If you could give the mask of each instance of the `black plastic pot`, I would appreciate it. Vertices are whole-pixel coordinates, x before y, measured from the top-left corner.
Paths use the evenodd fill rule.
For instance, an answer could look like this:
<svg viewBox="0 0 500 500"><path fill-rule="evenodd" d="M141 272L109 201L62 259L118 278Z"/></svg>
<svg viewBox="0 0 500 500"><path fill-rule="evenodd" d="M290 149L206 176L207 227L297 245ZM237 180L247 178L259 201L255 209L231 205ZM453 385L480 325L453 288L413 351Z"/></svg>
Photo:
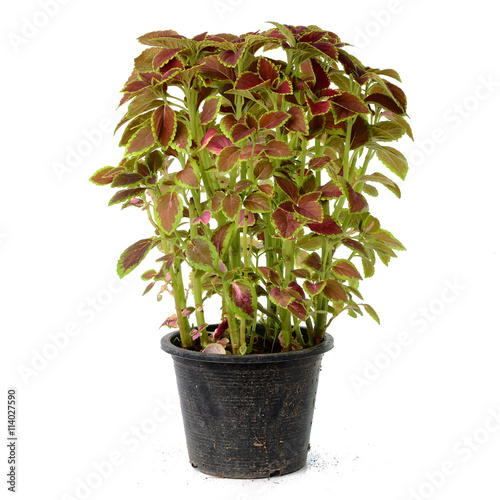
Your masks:
<svg viewBox="0 0 500 500"><path fill-rule="evenodd" d="M212 355L180 348L179 332L175 331L165 336L161 341L162 349L173 356L189 457L192 466L209 475L232 478L262 478L283 475L299 470L306 462L322 355L333 347L333 338L329 335L317 346L285 353L240 356L234 355Z"/></svg>

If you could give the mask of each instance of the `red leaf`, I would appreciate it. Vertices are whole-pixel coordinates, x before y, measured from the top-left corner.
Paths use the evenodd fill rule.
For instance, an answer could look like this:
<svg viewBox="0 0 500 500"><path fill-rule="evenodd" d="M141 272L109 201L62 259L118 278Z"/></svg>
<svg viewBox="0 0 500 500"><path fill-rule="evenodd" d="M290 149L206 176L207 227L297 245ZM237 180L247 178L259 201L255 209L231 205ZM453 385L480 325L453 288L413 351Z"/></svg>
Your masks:
<svg viewBox="0 0 500 500"><path fill-rule="evenodd" d="M378 104L384 108L398 115L403 115L404 112L396 101L390 97L380 93L374 93L369 95L369 96L365 98L365 102Z"/></svg>
<svg viewBox="0 0 500 500"><path fill-rule="evenodd" d="M231 171L234 166L240 159L242 152L238 147L234 146L226 146L220 153L217 159L217 165L219 172L223 172L222 173Z"/></svg>
<svg viewBox="0 0 500 500"><path fill-rule="evenodd" d="M235 90L249 90L261 86L264 82L259 76L253 73L249 72L243 72L240 76L236 82L235 86Z"/></svg>
<svg viewBox="0 0 500 500"><path fill-rule="evenodd" d="M300 302L294 300L288 304L287 308L292 314L300 319L300 320L305 321L307 317L307 312L303 305L299 303Z"/></svg>
<svg viewBox="0 0 500 500"><path fill-rule="evenodd" d="M319 156L311 159L309 163L309 168L313 169L317 169L322 168L326 165L332 161L330 157L326 156L319 157Z"/></svg>
<svg viewBox="0 0 500 500"><path fill-rule="evenodd" d="M291 181L287 179L280 177L275 177L275 181L278 185L293 202L297 204L298 198L298 187Z"/></svg>
<svg viewBox="0 0 500 500"><path fill-rule="evenodd" d="M178 48L175 49L165 49L161 51L154 57L153 62L153 67L157 69L158 68L162 66L169 61L180 51L184 49Z"/></svg>
<svg viewBox="0 0 500 500"><path fill-rule="evenodd" d="M165 104L156 109L152 117L152 130L158 141L163 148L167 148L173 140L175 134L177 122L175 113L169 106Z"/></svg>
<svg viewBox="0 0 500 500"><path fill-rule="evenodd" d="M364 248L364 246L359 242L355 240L348 238L342 240L343 244L350 248L359 252L365 256L368 257L368 255Z"/></svg>
<svg viewBox="0 0 500 500"><path fill-rule="evenodd" d="M328 56L335 60L338 60L338 52L334 44L327 42L319 42L311 44L313 45L313 46Z"/></svg>
<svg viewBox="0 0 500 500"><path fill-rule="evenodd" d="M205 134L202 139L200 145L200 150L204 149L211 141L213 137L217 132L217 130L213 128L210 128ZM229 144L226 145L230 145L230 140L229 142L228 140Z"/></svg>
<svg viewBox="0 0 500 500"><path fill-rule="evenodd" d="M271 209L270 205L269 200L264 194L258 193L252 193L245 199L244 206L252 212L269 212Z"/></svg>
<svg viewBox="0 0 500 500"><path fill-rule="evenodd" d="M327 74L323 68L316 60L312 57L311 62L315 77L316 82L313 88L313 90L315 93L329 88L330 84L330 80Z"/></svg>
<svg viewBox="0 0 500 500"><path fill-rule="evenodd" d="M244 124L240 123L236 123L231 129L230 134L234 144L235 144L250 136L255 130L255 128L249 128Z"/></svg>
<svg viewBox="0 0 500 500"><path fill-rule="evenodd" d="M177 123L176 133L174 138L172 142L172 146L174 146L178 149L183 150L181 151L187 152L190 145L190 133L186 125L183 122L179 121Z"/></svg>
<svg viewBox="0 0 500 500"><path fill-rule="evenodd" d="M192 224L197 224L195 223L201 222L206 225L208 224L211 219L211 212L208 210L207 210L203 212L201 216L195 218L192 222Z"/></svg>
<svg viewBox="0 0 500 500"><path fill-rule="evenodd" d="M155 145L155 138L152 131L150 123L145 123L147 124L137 131L132 137L126 148L126 155L139 155L143 153Z"/></svg>
<svg viewBox="0 0 500 500"><path fill-rule="evenodd" d="M117 267L117 273L120 278L122 278L137 267L154 245L154 238L143 239L135 243L126 249L122 254L119 259Z"/></svg>
<svg viewBox="0 0 500 500"><path fill-rule="evenodd" d="M290 302L293 298L288 292L280 290L278 287L275 287L270 290L269 295L272 300L278 305L284 308L286 308Z"/></svg>
<svg viewBox="0 0 500 500"><path fill-rule="evenodd" d="M312 115L316 116L317 115L322 115L329 111L330 107L330 103L329 101L325 101L313 102L306 94L306 99L310 110L312 114Z"/></svg>
<svg viewBox="0 0 500 500"><path fill-rule="evenodd" d="M285 239L289 239L293 238L297 231L300 229L301 225L298 221L295 220L293 214L283 211L285 210L278 209L272 214L271 218L274 225L281 237Z"/></svg>
<svg viewBox="0 0 500 500"><path fill-rule="evenodd" d="M250 227L255 225L255 215L251 212L246 211L248 210L243 209L240 211L238 223L239 227L244 227L245 217L247 218L247 226Z"/></svg>
<svg viewBox="0 0 500 500"><path fill-rule="evenodd" d="M109 202L110 206L121 202L129 199L135 196L144 192L146 188L131 188L133 189L128 189L119 191L113 196Z"/></svg>
<svg viewBox="0 0 500 500"><path fill-rule="evenodd" d="M222 52L218 54L218 58L221 63L227 66L235 68L245 48L245 45L242 45L236 53L229 49Z"/></svg>
<svg viewBox="0 0 500 500"><path fill-rule="evenodd" d="M203 109L200 115L200 121L201 125L211 123L215 118L219 110L222 98L217 96L213 97L207 99L204 104Z"/></svg>
<svg viewBox="0 0 500 500"><path fill-rule="evenodd" d="M330 199L333 198L337 198L341 196L342 196L342 191L339 186L334 183L332 182L334 181L329 181L329 182L319 188L322 194L322 198Z"/></svg>
<svg viewBox="0 0 500 500"><path fill-rule="evenodd" d="M215 135L209 141L206 147L211 152L216 155L220 154L223 149L229 146L232 146L232 142L226 137L222 135Z"/></svg>
<svg viewBox="0 0 500 500"><path fill-rule="evenodd" d="M211 272L217 267L218 257L216 249L211 241L200 237L196 237L191 240L186 251L186 255L189 260L191 265L195 268Z"/></svg>
<svg viewBox="0 0 500 500"><path fill-rule="evenodd" d="M263 150L266 155L271 158L289 158L293 156L293 154L289 146L285 142L277 140L272 140L268 143L267 143Z"/></svg>
<svg viewBox="0 0 500 500"><path fill-rule="evenodd" d="M225 245L225 240L228 234L230 226L234 223L230 222L218 228L216 232L213 235L211 239L212 242L216 248L218 253L221 254L224 249Z"/></svg>
<svg viewBox="0 0 500 500"><path fill-rule="evenodd" d="M332 265L332 269L335 275L339 278L345 279L352 278L362 279L362 277L354 265L350 262L344 259L340 259L335 262L336 263Z"/></svg>
<svg viewBox="0 0 500 500"><path fill-rule="evenodd" d="M261 78L265 81L270 80L272 83L279 75L278 69L276 67L272 62L262 56L258 61L258 71Z"/></svg>
<svg viewBox="0 0 500 500"><path fill-rule="evenodd" d="M323 271L323 267L321 258L316 252L312 252L302 263L306 266L316 270L316 271L321 272Z"/></svg>
<svg viewBox="0 0 500 500"><path fill-rule="evenodd" d="M280 286L282 280L280 276L276 271L271 268L267 267L258 267L258 269L262 275L266 278L266 280L270 282L276 286Z"/></svg>
<svg viewBox="0 0 500 500"><path fill-rule="evenodd" d="M355 113L365 114L370 112L369 107L365 103L365 102L353 94L347 92L343 92L339 94L332 98L332 102L342 107Z"/></svg>
<svg viewBox="0 0 500 500"><path fill-rule="evenodd" d="M341 234L342 230L335 220L329 216L324 216L323 221L318 223L312 223L306 224L312 231L316 233L328 236L336 234Z"/></svg>
<svg viewBox="0 0 500 500"><path fill-rule="evenodd" d="M291 115L287 113L282 111L272 111L266 113L260 117L259 124L260 128L267 129L273 129L278 127L282 125L286 121L287 121L290 116Z"/></svg>
<svg viewBox="0 0 500 500"><path fill-rule="evenodd" d="M294 208L296 212L310 220L321 222L323 219L324 215L322 207L320 203L316 201L308 201L300 205L300 204Z"/></svg>
<svg viewBox="0 0 500 500"><path fill-rule="evenodd" d="M289 77L285 77L284 81L278 86L275 88L273 88L274 92L278 94L289 95L293 94L293 87L291 81L287 78Z"/></svg>
<svg viewBox="0 0 500 500"><path fill-rule="evenodd" d="M197 188L199 184L197 177L194 170L193 166L188 162L183 170L176 173L176 180L184 186L191 188Z"/></svg>
<svg viewBox="0 0 500 500"><path fill-rule="evenodd" d="M326 283L325 287L323 291L324 295L329 299L335 301L340 301L344 302L347 301L347 297L346 293L341 284L334 280L328 279Z"/></svg>
<svg viewBox="0 0 500 500"><path fill-rule="evenodd" d="M304 111L301 107L297 106L293 106L288 109L288 113L292 116L286 123L286 127L290 130L306 134L310 131L309 130Z"/></svg>
<svg viewBox="0 0 500 500"><path fill-rule="evenodd" d="M309 294L309 295L313 296L319 294L324 288L326 284L326 281L320 281L316 283L313 283L309 281L305 281L304 283L304 287Z"/></svg>
<svg viewBox="0 0 500 500"><path fill-rule="evenodd" d="M171 234L177 226L182 216L182 205L177 194L174 192L168 192L158 198L155 208L155 212L158 221L161 227L165 232L167 234Z"/></svg>
<svg viewBox="0 0 500 500"><path fill-rule="evenodd" d="M349 208L352 213L356 213L364 211L368 206L366 199L359 193L354 190L350 183L346 181L345 183L348 192L348 196Z"/></svg>
<svg viewBox="0 0 500 500"><path fill-rule="evenodd" d="M240 210L241 200L238 194L232 194L230 195L226 195L222 203L222 207L224 212L225 212L229 219L234 219Z"/></svg>
<svg viewBox="0 0 500 500"><path fill-rule="evenodd" d="M246 283L241 280L239 280L231 283L229 290L229 296L231 300L237 308L241 310L247 317L254 318L254 302L256 302L256 298L254 289Z"/></svg>
<svg viewBox="0 0 500 500"><path fill-rule="evenodd" d="M100 169L94 173L90 179L91 182L98 185L105 185L110 184L113 180L116 173L110 174L116 167L109 166Z"/></svg>
<svg viewBox="0 0 500 500"><path fill-rule="evenodd" d="M300 298L305 300L306 298L305 294L301 286L297 283L293 281L288 284L287 289L289 289L293 290L297 295L298 293L297 298L301 297Z"/></svg>

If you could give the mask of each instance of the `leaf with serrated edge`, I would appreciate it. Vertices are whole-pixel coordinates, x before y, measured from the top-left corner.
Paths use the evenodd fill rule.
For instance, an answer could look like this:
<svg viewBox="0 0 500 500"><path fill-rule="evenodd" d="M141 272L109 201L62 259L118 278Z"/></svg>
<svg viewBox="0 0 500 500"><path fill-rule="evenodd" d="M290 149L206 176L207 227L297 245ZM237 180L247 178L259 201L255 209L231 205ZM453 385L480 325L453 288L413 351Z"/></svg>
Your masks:
<svg viewBox="0 0 500 500"><path fill-rule="evenodd" d="M117 266L117 273L120 278L124 277L139 265L144 259L155 243L155 239L150 238L148 239L143 239L135 243L126 249L119 258Z"/></svg>
<svg viewBox="0 0 500 500"><path fill-rule="evenodd" d="M366 304L361 304L369 315L379 324L380 324L380 320L378 315L376 312L370 305Z"/></svg>
<svg viewBox="0 0 500 500"><path fill-rule="evenodd" d="M331 268L334 275L340 279L349 279L353 278L362 279L362 277L354 265L350 262L344 259L339 259L332 264Z"/></svg>
<svg viewBox="0 0 500 500"><path fill-rule="evenodd" d="M183 207L178 195L174 191L168 192L158 198L154 209L156 220L157 222L166 234L171 234L177 227L182 217Z"/></svg>
<svg viewBox="0 0 500 500"><path fill-rule="evenodd" d="M222 101L222 96L212 96L206 99L204 104L203 109L200 115L200 122L203 126L213 121L219 112Z"/></svg>
<svg viewBox="0 0 500 500"><path fill-rule="evenodd" d="M257 308L257 297L255 289L252 283L242 280L236 280L231 283L229 287L229 291L228 295L230 306L235 308L237 314L247 319L253 319Z"/></svg>
<svg viewBox="0 0 500 500"><path fill-rule="evenodd" d="M214 271L214 269L218 268L219 255L215 246L210 240L199 237L195 237L189 243L186 252L186 256L189 260L189 262L192 267L206 271Z"/></svg>

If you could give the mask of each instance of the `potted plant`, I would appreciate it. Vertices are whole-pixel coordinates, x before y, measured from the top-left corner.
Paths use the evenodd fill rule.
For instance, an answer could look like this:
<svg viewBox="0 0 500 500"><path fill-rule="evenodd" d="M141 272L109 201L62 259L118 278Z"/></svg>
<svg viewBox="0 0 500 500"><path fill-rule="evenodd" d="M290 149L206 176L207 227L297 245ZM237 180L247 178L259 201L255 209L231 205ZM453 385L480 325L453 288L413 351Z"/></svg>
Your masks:
<svg viewBox="0 0 500 500"><path fill-rule="evenodd" d="M149 47L136 58L133 72L124 86L121 104L128 103L128 110L116 128L126 125L120 143L126 150L120 165L101 168L90 179L96 184L120 188L108 204L143 211L152 226L152 234L128 247L118 260L118 274L121 278L137 267L151 250L160 251L157 267L141 274L148 283L144 295L156 287L158 300L167 292L174 298L175 310L162 325L178 329L162 338L162 349L173 355L191 464L206 473L226 477L265 477L292 472L305 464L321 358L334 344L326 329L344 311L355 318L365 312L379 322L376 312L364 301L358 287L361 280L372 276L377 259L386 265L404 247L369 211L367 196L377 196L380 184L400 198L399 186L390 177L370 168L378 157L377 170L384 166L397 177L404 180L408 166L402 153L385 144L411 133L406 117L406 99L394 70L369 68L348 53L337 35L314 26L292 26L275 23L272 29L240 35L204 33L190 39L170 30L148 33L138 40ZM206 315L218 317L216 324L207 324Z"/></svg>

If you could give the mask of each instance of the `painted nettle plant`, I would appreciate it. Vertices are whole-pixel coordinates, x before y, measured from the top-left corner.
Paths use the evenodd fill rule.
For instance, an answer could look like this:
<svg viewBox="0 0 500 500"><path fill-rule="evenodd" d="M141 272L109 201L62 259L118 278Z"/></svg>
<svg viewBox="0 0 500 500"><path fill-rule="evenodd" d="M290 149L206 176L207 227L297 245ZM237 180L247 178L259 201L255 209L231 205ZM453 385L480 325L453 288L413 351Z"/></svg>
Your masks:
<svg viewBox="0 0 500 500"><path fill-rule="evenodd" d="M291 26L274 23L270 30L240 35L203 33L190 39L170 30L148 33L138 40L149 47L136 58L134 68L124 88L121 103L129 108L117 128L125 125L120 144L126 151L120 165L101 168L90 179L96 184L119 188L108 204L143 211L152 226L152 234L128 247L118 260L118 275L122 278L138 266L152 249L160 250L157 268L142 273L142 279L149 282L144 294L156 288L158 301L166 291L175 299L175 312L163 324L179 330L182 347L206 352L242 355L303 349L320 343L332 321L344 311L355 318L365 312L379 322L378 316L358 291L361 279L372 277L377 259L386 265L404 247L369 211L367 197L377 196L380 185L400 198L399 186L380 170L386 169L404 181L408 166L402 153L386 144L413 133L406 119L406 95L393 81L401 80L395 70L370 68L348 53L337 35L314 26ZM209 328L205 315L218 295L222 304L219 325Z"/></svg>

